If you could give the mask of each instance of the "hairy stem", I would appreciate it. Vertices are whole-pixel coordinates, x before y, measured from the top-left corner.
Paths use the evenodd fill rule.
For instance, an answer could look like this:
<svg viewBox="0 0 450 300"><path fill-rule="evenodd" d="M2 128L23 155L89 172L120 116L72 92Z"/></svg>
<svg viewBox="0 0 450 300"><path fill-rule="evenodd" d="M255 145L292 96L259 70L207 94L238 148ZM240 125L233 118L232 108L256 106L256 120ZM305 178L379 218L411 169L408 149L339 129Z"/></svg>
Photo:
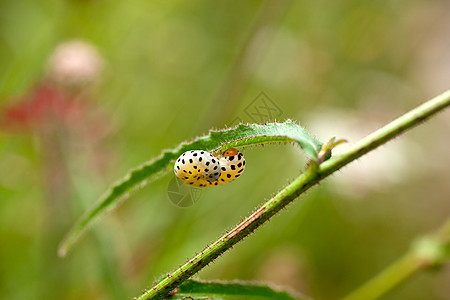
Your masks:
<svg viewBox="0 0 450 300"><path fill-rule="evenodd" d="M298 177L290 184L245 219L234 228L169 275L159 282L153 287L136 299L140 300L147 299L161 299L165 297L181 283L199 271L219 256L267 221L275 214L300 195L321 180L347 164L360 157L384 143L392 139L399 134L414 126L450 105L450 91L447 91L407 113L363 139L352 147L347 152L326 161L319 166L315 162L311 162L305 172ZM410 264L408 259L403 264Z"/></svg>
<svg viewBox="0 0 450 300"><path fill-rule="evenodd" d="M151 289L147 291L137 299L141 300L146 299L161 299L173 290L176 286L196 273L257 228L273 216L277 212L293 200L310 187L317 182L317 164L312 161L306 171L271 199L259 208L230 231L225 234L212 244L205 249L174 272L170 274Z"/></svg>
<svg viewBox="0 0 450 300"><path fill-rule="evenodd" d="M449 90L401 116L388 124L362 139L358 142L346 152L340 155L326 161L320 166L320 172L322 176L327 176L350 162L358 158L409 129L419 124L433 115L450 105L450 90Z"/></svg>
<svg viewBox="0 0 450 300"><path fill-rule="evenodd" d="M431 266L438 266L443 264L450 255L450 217L444 224L437 233L426 236L420 239L412 245L411 249L407 253L392 264L375 277L342 299L345 300L370 300L377 299L418 272Z"/></svg>

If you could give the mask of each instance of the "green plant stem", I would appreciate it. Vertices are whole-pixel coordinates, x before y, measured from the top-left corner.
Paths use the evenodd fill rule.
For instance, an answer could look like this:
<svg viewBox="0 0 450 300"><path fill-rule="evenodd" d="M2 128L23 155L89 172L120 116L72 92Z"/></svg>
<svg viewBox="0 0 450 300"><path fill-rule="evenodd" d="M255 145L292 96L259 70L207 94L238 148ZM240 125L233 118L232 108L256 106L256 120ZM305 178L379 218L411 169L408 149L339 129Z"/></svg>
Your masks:
<svg viewBox="0 0 450 300"><path fill-rule="evenodd" d="M450 217L444 224L436 234L432 234L421 238L413 244L411 248L407 253L392 264L375 277L370 280L359 288L352 292L341 300L370 300L377 299L418 272L431 266L435 267L444 264L450 255L449 251L450 247Z"/></svg>
<svg viewBox="0 0 450 300"><path fill-rule="evenodd" d="M196 273L257 228L270 218L277 212L310 187L317 182L314 178L317 178L317 163L311 162L307 170L271 199L259 208L230 231L225 234L216 241L175 271L170 274L151 289L136 299L140 300L147 299L161 299L173 290L176 286Z"/></svg>
<svg viewBox="0 0 450 300"><path fill-rule="evenodd" d="M376 277L371 280L365 285L346 296L343 300L370 300L378 298L421 269L421 263L416 257L410 253L408 253L402 257Z"/></svg>
<svg viewBox="0 0 450 300"><path fill-rule="evenodd" d="M326 161L321 165L320 170L321 176L327 176L350 162L358 158L409 129L421 123L434 114L442 110L450 105L450 90L449 90L401 116L388 124L362 139L358 142L346 152L340 155Z"/></svg>
<svg viewBox="0 0 450 300"><path fill-rule="evenodd" d="M416 125L450 105L450 90L449 90L407 113L368 136L356 144L349 150L341 155L331 158L319 166L313 161L309 164L305 172L298 177L291 183L240 223L234 228L169 275L160 281L152 288L146 291L136 299L140 300L147 299L161 299L165 297L181 283L199 271L219 256L263 224L279 211L304 192L324 178L328 176L345 165L358 158L382 144L392 139L399 134ZM409 266L410 262L407 260L404 264ZM402 273L400 272L395 278L399 277Z"/></svg>

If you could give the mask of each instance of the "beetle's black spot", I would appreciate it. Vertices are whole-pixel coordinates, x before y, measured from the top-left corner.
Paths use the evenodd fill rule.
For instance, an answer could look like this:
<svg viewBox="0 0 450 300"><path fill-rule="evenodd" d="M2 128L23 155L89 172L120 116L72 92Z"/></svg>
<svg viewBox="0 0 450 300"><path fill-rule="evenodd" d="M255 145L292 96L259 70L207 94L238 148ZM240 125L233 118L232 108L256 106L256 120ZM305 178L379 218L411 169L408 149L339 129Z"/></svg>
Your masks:
<svg viewBox="0 0 450 300"><path fill-rule="evenodd" d="M214 175L216 176L220 173L217 172L215 172Z"/></svg>
<svg viewBox="0 0 450 300"><path fill-rule="evenodd" d="M212 159L212 163L215 163L216 162L215 159Z"/></svg>
<svg viewBox="0 0 450 300"><path fill-rule="evenodd" d="M180 158L176 161L179 162L180 162Z"/></svg>
<svg viewBox="0 0 450 300"><path fill-rule="evenodd" d="M206 166L209 166L210 162L208 162L210 161L206 162Z"/></svg>
<svg viewBox="0 0 450 300"><path fill-rule="evenodd" d="M187 173L192 174L192 172L190 171Z"/></svg>
<svg viewBox="0 0 450 300"><path fill-rule="evenodd" d="M186 160L182 159L182 164L185 164L185 161Z"/></svg>
<svg viewBox="0 0 450 300"><path fill-rule="evenodd" d="M241 169L237 172L240 173L245 169Z"/></svg>
<svg viewBox="0 0 450 300"><path fill-rule="evenodd" d="M236 166L235 165L231 165L231 169L234 170L236 169Z"/></svg>
<svg viewBox="0 0 450 300"><path fill-rule="evenodd" d="M226 168L225 167L221 167L222 172L223 171L226 171Z"/></svg>
<svg viewBox="0 0 450 300"><path fill-rule="evenodd" d="M216 170L217 168L217 166L216 166L212 169Z"/></svg>
<svg viewBox="0 0 450 300"><path fill-rule="evenodd" d="M222 181L224 182L225 181L222 177L221 180Z"/></svg>
<svg viewBox="0 0 450 300"><path fill-rule="evenodd" d="M199 153L194 153L193 156L197 156L198 154ZM194 152L193 150L192 152Z"/></svg>
<svg viewBox="0 0 450 300"><path fill-rule="evenodd" d="M241 174L237 174L236 176L235 174L235 178L239 177L240 175Z"/></svg>
<svg viewBox="0 0 450 300"><path fill-rule="evenodd" d="M187 173L186 169L185 171L184 169L183 172Z"/></svg>
<svg viewBox="0 0 450 300"><path fill-rule="evenodd" d="M199 161L202 161L202 157L199 157Z"/></svg>
<svg viewBox="0 0 450 300"><path fill-rule="evenodd" d="M216 187L218 184L218 182L215 182Z"/></svg>
<svg viewBox="0 0 450 300"><path fill-rule="evenodd" d="M188 162L193 163L193 160L191 159L188 160L190 161Z"/></svg>
<svg viewBox="0 0 450 300"><path fill-rule="evenodd" d="M229 161L235 160L234 159L234 157L236 156L231 156L229 157Z"/></svg>
<svg viewBox="0 0 450 300"><path fill-rule="evenodd" d="M202 154L204 154L204 151L199 152Z"/></svg>
<svg viewBox="0 0 450 300"><path fill-rule="evenodd" d="M241 161L240 164L239 162L237 166L239 167L243 166L242 165Z"/></svg>
<svg viewBox="0 0 450 300"><path fill-rule="evenodd" d="M231 178L231 174L227 174L227 178Z"/></svg>
<svg viewBox="0 0 450 300"><path fill-rule="evenodd" d="M191 185L194 183L192 182L188 183Z"/></svg>
<svg viewBox="0 0 450 300"><path fill-rule="evenodd" d="M206 167L205 172L209 172L209 168L208 170Z"/></svg>
<svg viewBox="0 0 450 300"><path fill-rule="evenodd" d="M243 164L245 167L246 162L244 160Z"/></svg>
<svg viewBox="0 0 450 300"><path fill-rule="evenodd" d="M177 169L180 170L180 168L181 167L177 166Z"/></svg>
<svg viewBox="0 0 450 300"><path fill-rule="evenodd" d="M189 179L189 177L184 177L184 179Z"/></svg>
<svg viewBox="0 0 450 300"><path fill-rule="evenodd" d="M197 169L197 166L193 166L194 169Z"/></svg>
<svg viewBox="0 0 450 300"><path fill-rule="evenodd" d="M204 185L202 184L198 185L201 187Z"/></svg>

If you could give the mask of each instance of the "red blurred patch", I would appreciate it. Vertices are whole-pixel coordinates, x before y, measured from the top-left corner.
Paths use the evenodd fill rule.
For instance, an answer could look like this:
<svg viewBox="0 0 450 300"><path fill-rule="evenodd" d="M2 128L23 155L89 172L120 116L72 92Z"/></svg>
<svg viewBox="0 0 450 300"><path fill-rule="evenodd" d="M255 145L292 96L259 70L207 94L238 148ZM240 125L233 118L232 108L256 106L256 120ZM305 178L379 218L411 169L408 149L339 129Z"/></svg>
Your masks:
<svg viewBox="0 0 450 300"><path fill-rule="evenodd" d="M15 103L5 107L0 117L0 126L8 131L33 131L41 126L49 123L54 124L66 125L81 115L83 110L82 103L78 101L76 96L72 95L66 91L49 83L43 83L38 85L32 90L28 96L14 101Z"/></svg>

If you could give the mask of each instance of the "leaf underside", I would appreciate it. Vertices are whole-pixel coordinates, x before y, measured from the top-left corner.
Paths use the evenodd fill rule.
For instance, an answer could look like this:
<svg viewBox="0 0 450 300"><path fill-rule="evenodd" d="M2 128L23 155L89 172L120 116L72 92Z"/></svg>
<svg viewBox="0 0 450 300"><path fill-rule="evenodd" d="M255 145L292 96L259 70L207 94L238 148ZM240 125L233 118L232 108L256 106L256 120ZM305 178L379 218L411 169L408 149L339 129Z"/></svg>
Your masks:
<svg viewBox="0 0 450 300"><path fill-rule="evenodd" d="M275 289L267 285L263 285L238 281L229 282L213 281L209 281L187 280L178 287L178 291L174 296L167 298L171 300L179 300L183 299L187 300L210 299L219 300L217 299L230 300L244 299L267 300L299 300L302 298L295 297L287 292Z"/></svg>
<svg viewBox="0 0 450 300"><path fill-rule="evenodd" d="M85 230L104 212L115 207L122 200L126 199L132 194L152 181L162 176L173 167L174 161L183 153L190 150L203 150L211 152L215 152L224 150L235 147L241 147L273 143L285 143L292 142L297 143L308 157L313 160L317 161L318 154L323 144L307 133L305 129L290 119L282 123L252 124L241 124L235 127L216 131L211 130L208 135L197 138L190 142L180 144L177 148L163 151L160 156L143 164L136 168L130 170L128 174L109 189L106 192L92 208L84 214L72 228L62 242L58 252L60 256L65 256L67 252L78 239Z"/></svg>

